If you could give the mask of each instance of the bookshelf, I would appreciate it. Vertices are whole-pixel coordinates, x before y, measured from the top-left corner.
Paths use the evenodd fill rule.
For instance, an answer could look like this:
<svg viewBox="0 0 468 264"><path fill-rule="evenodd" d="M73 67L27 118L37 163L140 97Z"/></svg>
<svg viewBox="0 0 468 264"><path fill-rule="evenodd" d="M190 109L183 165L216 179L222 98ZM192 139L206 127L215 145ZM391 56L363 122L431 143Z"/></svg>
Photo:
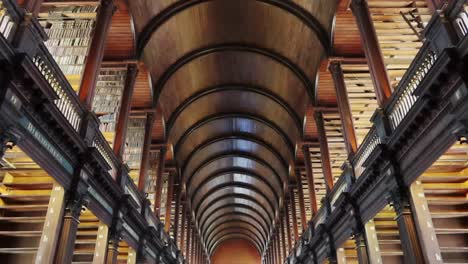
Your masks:
<svg viewBox="0 0 468 264"><path fill-rule="evenodd" d="M39 20L45 31L50 38L45 44L65 75L75 91L78 91L80 86L83 72L90 46L94 29L98 7L97 3L85 4L87 5L66 6L59 3L55 5L46 2L41 8L39 15Z"/></svg>
<svg viewBox="0 0 468 264"><path fill-rule="evenodd" d="M100 71L97 82L96 87L95 95L93 99L93 111L96 113L100 120L100 130L108 142L112 147L114 141L116 124L122 99L123 91L125 87L125 81L127 73L127 69L126 66L118 67L109 67L103 66Z"/></svg>
<svg viewBox="0 0 468 264"><path fill-rule="evenodd" d="M138 184L138 180L143 148L145 133L145 129L146 117L131 117L128 122L127 133L123 158L123 160L127 165L130 169L130 176L134 181L137 186Z"/></svg>
<svg viewBox="0 0 468 264"><path fill-rule="evenodd" d="M10 38L11 33L15 27L15 23L12 18L7 8L4 3L4 1L0 0L0 33L5 39L9 40Z"/></svg>

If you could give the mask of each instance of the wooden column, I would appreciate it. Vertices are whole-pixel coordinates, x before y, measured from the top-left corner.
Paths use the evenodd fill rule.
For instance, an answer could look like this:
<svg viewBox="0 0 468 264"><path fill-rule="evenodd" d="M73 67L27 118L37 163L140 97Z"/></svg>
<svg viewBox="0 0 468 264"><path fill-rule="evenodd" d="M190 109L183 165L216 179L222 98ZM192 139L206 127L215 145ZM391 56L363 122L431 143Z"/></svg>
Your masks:
<svg viewBox="0 0 468 264"><path fill-rule="evenodd" d="M153 113L148 113L147 116L145 126L145 135L143 147L142 152L141 164L140 167L138 183L138 188L143 194L145 191L145 186L148 175L148 172L150 157L151 142L152 132L155 116L155 114Z"/></svg>
<svg viewBox="0 0 468 264"><path fill-rule="evenodd" d="M24 3L24 8L27 12L31 13L33 17L37 17L40 11L40 8L44 0L25 0Z"/></svg>
<svg viewBox="0 0 468 264"><path fill-rule="evenodd" d="M371 15L368 7L367 0L352 0L351 4L351 8L356 20L358 28L359 28L361 41L364 52L367 59L369 68L372 78L377 99L379 106L383 106L390 96L392 92L381 50L378 41L377 35L373 24Z"/></svg>
<svg viewBox="0 0 468 264"><path fill-rule="evenodd" d="M165 221L165 230L168 234L169 233L171 224L171 219L172 205L173 197L174 183L174 179L175 175L172 174L176 173L172 171L172 172L169 173L168 178L168 188L166 201Z"/></svg>
<svg viewBox="0 0 468 264"><path fill-rule="evenodd" d="M121 161L124 152L124 148L127 134L128 122L130 113L134 87L136 78L138 73L137 65L131 64L127 66L127 71L125 85L123 92L121 104L120 109L118 113L118 120L117 120L115 137L113 146L114 152Z"/></svg>
<svg viewBox="0 0 468 264"><path fill-rule="evenodd" d="M68 200L65 209L63 219L62 226L59 237L59 241L57 247L55 258L55 263L71 263L73 255L74 248L78 226L80 222L79 219L82 209L82 199L75 199L72 195L73 198Z"/></svg>
<svg viewBox="0 0 468 264"><path fill-rule="evenodd" d="M424 189L420 181L417 181L410 185L410 195L411 209L414 215L414 219L416 223L416 227L418 231L419 238L426 263L443 263L442 256L431 215L427 201L424 193Z"/></svg>
<svg viewBox="0 0 468 264"><path fill-rule="evenodd" d="M298 226L297 219L296 206L295 201L295 197L293 188L291 188L290 196L291 208L292 216L292 220L294 236L294 241L297 241L299 238Z"/></svg>
<svg viewBox="0 0 468 264"><path fill-rule="evenodd" d="M87 110L91 111L96 85L104 54L105 44L108 36L108 32L111 24L112 17L116 9L112 0L102 0L99 10L90 48L84 69L79 95L80 100L85 106Z"/></svg>
<svg viewBox="0 0 468 264"><path fill-rule="evenodd" d="M186 249L185 247L186 252L185 255L187 260L189 260L190 256L190 252L191 234L191 226L190 215L189 217L188 212L186 212L187 214L187 219L186 238L187 236L186 243Z"/></svg>
<svg viewBox="0 0 468 264"><path fill-rule="evenodd" d="M194 262L195 249L196 235L194 226L192 226L191 229L191 235L192 237L190 249L191 249L190 259L190 263L193 264Z"/></svg>
<svg viewBox="0 0 468 264"><path fill-rule="evenodd" d="M312 210L312 217L313 215L314 217L317 212L317 204L316 197L314 180L311 162L309 147L308 145L303 145L302 148L304 159L304 163L306 170L307 183L308 183L309 198L310 206Z"/></svg>
<svg viewBox="0 0 468 264"><path fill-rule="evenodd" d="M297 169L295 174L296 176L297 187L298 193L299 206L300 208L301 220L302 230L308 229L307 228L307 222L305 208L304 202L304 198L302 184L301 176L299 171Z"/></svg>
<svg viewBox="0 0 468 264"><path fill-rule="evenodd" d="M330 64L329 69L332 75L337 96L337 100L339 109L342 127L345 144L347 151L350 156L353 156L357 149L357 142L355 132L349 100L345 82L342 68L340 62L336 61L332 61Z"/></svg>
<svg viewBox="0 0 468 264"><path fill-rule="evenodd" d="M285 208L285 212L286 228L287 239L288 245L287 249L288 253L289 251L292 247L291 231L290 220L289 207L287 205L287 201L284 203L286 204Z"/></svg>
<svg viewBox="0 0 468 264"><path fill-rule="evenodd" d="M65 205L65 191L61 185L54 181L53 187L51 193L49 201L47 213L45 219L42 233L38 250L36 256L36 263L53 263L58 241L64 213Z"/></svg>
<svg viewBox="0 0 468 264"><path fill-rule="evenodd" d="M424 263L424 259L421 247L419 243L415 222L414 222L408 199L405 195L397 192L394 192L392 196L392 204L394 208L397 215L396 219L398 226L400 239L403 252L404 258L405 263Z"/></svg>
<svg viewBox="0 0 468 264"><path fill-rule="evenodd" d="M179 186L174 186L175 194L175 198L174 196L175 202L175 209L174 226L174 230L173 235L174 233L174 239L177 245L177 241L179 233L179 220L180 200L180 186L178 185Z"/></svg>
<svg viewBox="0 0 468 264"><path fill-rule="evenodd" d="M155 200L154 211L157 218L159 218L160 214L162 195L162 191L164 183L163 179L164 177L165 161L166 149L165 145L159 149L158 169L157 173L155 196Z"/></svg>
<svg viewBox="0 0 468 264"><path fill-rule="evenodd" d="M315 118L318 131L320 147L321 160L323 173L325 178L325 181L327 188L328 193L332 189L334 184L331 166L330 160L330 156L327 139L324 123L323 118L323 114L320 112L315 112Z"/></svg>

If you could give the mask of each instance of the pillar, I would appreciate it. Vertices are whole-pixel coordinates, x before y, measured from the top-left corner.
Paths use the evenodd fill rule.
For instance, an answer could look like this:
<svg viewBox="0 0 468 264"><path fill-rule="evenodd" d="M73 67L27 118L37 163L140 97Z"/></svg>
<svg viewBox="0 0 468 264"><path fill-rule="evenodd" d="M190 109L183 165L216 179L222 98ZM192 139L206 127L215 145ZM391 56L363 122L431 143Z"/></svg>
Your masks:
<svg viewBox="0 0 468 264"><path fill-rule="evenodd" d="M304 158L304 162L306 170L306 174L308 186L309 194L309 200L312 211L312 214L314 217L317 212L317 204L315 191L315 187L312 168L309 147L308 145L303 145L302 148Z"/></svg>
<svg viewBox="0 0 468 264"><path fill-rule="evenodd" d="M173 199L174 181L174 172L170 172L168 178L168 188L166 201L165 212L165 230L168 234L170 232L171 222L172 203Z"/></svg>
<svg viewBox="0 0 468 264"><path fill-rule="evenodd" d="M315 118L318 131L319 140L320 146L320 152L321 156L322 168L327 188L327 192L328 191L332 190L334 184L330 160L330 156L325 128L323 118L323 114L320 112L315 112Z"/></svg>
<svg viewBox="0 0 468 264"><path fill-rule="evenodd" d="M291 208L292 216L292 220L294 236L294 241L297 241L299 238L298 226L297 217L295 200L295 196L293 188L291 188L290 197ZM291 246L292 248L292 245Z"/></svg>
<svg viewBox="0 0 468 264"><path fill-rule="evenodd" d="M91 111L96 85L104 54L105 44L113 15L116 9L112 0L102 0L99 10L92 40L87 60L84 68L82 81L79 93L80 100L85 106L88 111Z"/></svg>
<svg viewBox="0 0 468 264"><path fill-rule="evenodd" d="M307 228L307 222L305 210L304 199L302 184L301 176L298 170L296 170L296 178L298 194L299 205L300 209L301 219L302 230L306 230Z"/></svg>
<svg viewBox="0 0 468 264"><path fill-rule="evenodd" d="M55 259L55 263L71 263L73 255L74 248L78 226L80 222L79 219L82 210L83 200L79 197L73 197L67 201L62 222L62 227L60 231L59 240L56 252Z"/></svg>
<svg viewBox="0 0 468 264"><path fill-rule="evenodd" d="M150 157L151 142L152 132L154 122L155 114L153 113L148 113L147 116L145 126L145 135L143 147L142 152L141 164L140 167L138 183L138 189L143 193L145 192L145 188L146 182L148 176L148 172Z"/></svg>
<svg viewBox="0 0 468 264"><path fill-rule="evenodd" d="M370 12L368 7L367 0L352 0L351 4L351 8L356 20L360 33L361 42L368 64L372 78L377 99L379 106L383 106L390 96L392 92L381 50L379 45L377 35L372 20Z"/></svg>

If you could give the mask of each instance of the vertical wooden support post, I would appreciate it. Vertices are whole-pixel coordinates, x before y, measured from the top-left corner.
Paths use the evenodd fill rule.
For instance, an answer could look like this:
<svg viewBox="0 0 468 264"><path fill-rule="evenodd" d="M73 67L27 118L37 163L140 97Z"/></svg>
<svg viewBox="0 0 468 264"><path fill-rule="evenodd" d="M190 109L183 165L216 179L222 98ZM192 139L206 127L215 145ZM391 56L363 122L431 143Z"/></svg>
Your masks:
<svg viewBox="0 0 468 264"><path fill-rule="evenodd" d="M185 251L185 230L187 225L186 224L186 213L185 202L182 202L181 200L181 217L180 236L180 241L179 248L182 253L186 252ZM181 189L181 186L180 187Z"/></svg>
<svg viewBox="0 0 468 264"><path fill-rule="evenodd" d="M332 189L334 184L330 160L330 156L327 139L324 122L323 118L323 114L320 112L315 112L315 118L318 131L319 140L320 146L320 151L322 164L322 168L328 193Z"/></svg>
<svg viewBox="0 0 468 264"><path fill-rule="evenodd" d="M302 148L304 159L304 163L306 170L307 184L308 182L309 198L310 206L312 210L312 217L313 215L314 217L317 212L317 202L316 197L314 180L312 168L311 159L310 153L308 145L303 145Z"/></svg>
<svg viewBox="0 0 468 264"><path fill-rule="evenodd" d="M345 144L347 151L350 156L354 155L357 149L357 142L353 122L350 105L342 68L341 63L333 60L330 64L329 69L332 75L337 96L337 99L342 127Z"/></svg>
<svg viewBox="0 0 468 264"><path fill-rule="evenodd" d="M294 192L294 188L291 188L290 196L291 210L293 229L294 237L294 241L297 241L299 238L297 216L296 209L295 196ZM291 247L292 249L292 245L291 243Z"/></svg>
<svg viewBox="0 0 468 264"><path fill-rule="evenodd" d="M404 257L405 263L413 263L415 264L424 263L424 259L421 247L419 241L415 224L408 199L406 195L402 194L398 191L394 191L392 195L392 204L394 208L397 215L396 219L398 226L400 239Z"/></svg>
<svg viewBox="0 0 468 264"><path fill-rule="evenodd" d="M94 252L93 263L106 263L106 258L108 251L108 243L109 231L109 227L103 223L100 223L98 229L96 244Z"/></svg>
<svg viewBox="0 0 468 264"><path fill-rule="evenodd" d="M377 35L372 20L370 12L368 7L367 0L352 0L351 4L351 8L356 20L360 32L360 36L363 49L368 62L369 68L372 78L377 99L379 106L383 106L390 96L391 94L391 88L381 50L379 45Z"/></svg>
<svg viewBox="0 0 468 264"><path fill-rule="evenodd" d="M58 240L62 223L62 219L64 214L65 202L65 192L63 188L58 183L54 181L49 202L39 246L36 256L36 263L53 263Z"/></svg>
<svg viewBox="0 0 468 264"><path fill-rule="evenodd" d="M187 223L186 228L186 238L187 236L186 243L186 249L185 247L186 252L185 255L188 262L190 258L190 254L191 232L191 225L190 216L188 212L186 212L187 216L186 215L187 220L186 218Z"/></svg>
<svg viewBox="0 0 468 264"><path fill-rule="evenodd" d="M116 9L116 8L112 0L102 0L99 10L90 48L84 69L79 95L80 100L85 106L88 111L91 111L93 99L95 94L96 85L104 54L105 44L113 15Z"/></svg>
<svg viewBox="0 0 468 264"><path fill-rule="evenodd" d="M417 181L410 185L410 196L411 208L414 215L414 219L416 223L416 227L418 231L419 238L426 263L443 263L442 256L432 219L424 192L424 189L420 181Z"/></svg>
<svg viewBox="0 0 468 264"><path fill-rule="evenodd" d="M303 190L302 185L302 181L301 176L299 170L296 170L295 176L296 175L297 188L298 192L298 196L300 211L301 220L302 230L306 230L307 228L307 222L305 209L304 200Z"/></svg>
<svg viewBox="0 0 468 264"><path fill-rule="evenodd" d="M27 0L25 1L24 2L24 8L27 12L31 13L33 17L37 17L40 11L40 8L43 2L43 0Z"/></svg>
<svg viewBox="0 0 468 264"><path fill-rule="evenodd" d="M164 183L163 179L164 177L165 163L166 147L164 146L160 148L159 153L158 170L157 172L156 187L154 211L157 218L161 217L160 216L160 214L162 195L162 191Z"/></svg>
<svg viewBox="0 0 468 264"><path fill-rule="evenodd" d="M168 188L166 201L165 222L165 230L168 234L170 232L171 222L172 203L173 199L174 181L174 176L175 178L174 172L170 172L168 176Z"/></svg>
<svg viewBox="0 0 468 264"><path fill-rule="evenodd" d="M196 236L195 229L193 225L192 224L191 230L191 234L192 238L191 245L190 263L194 263L195 248Z"/></svg>
<svg viewBox="0 0 468 264"><path fill-rule="evenodd" d="M58 242L55 258L55 263L71 263L73 255L74 248L78 226L80 222L79 219L82 209L82 199L72 199L68 200L64 213L62 227L60 233L59 244Z"/></svg>
<svg viewBox="0 0 468 264"><path fill-rule="evenodd" d="M117 120L115 137L113 147L114 152L121 161L124 151L125 142L127 133L128 121L130 113L134 87L136 78L138 73L137 65L131 64L127 66L127 71L124 90L123 92L121 105L118 114L118 120Z"/></svg>
<svg viewBox="0 0 468 264"><path fill-rule="evenodd" d="M145 125L145 135L143 147L142 152L141 164L140 167L138 183L138 189L143 193L145 192L145 188L146 182L148 175L148 171L150 158L151 140L153 126L155 117L155 113L148 113Z"/></svg>
<svg viewBox="0 0 468 264"><path fill-rule="evenodd" d="M290 220L290 209L286 201L285 204L285 214L286 226L285 224L286 229L287 233L286 231L288 245L287 249L288 253L289 251L292 247L292 240Z"/></svg>

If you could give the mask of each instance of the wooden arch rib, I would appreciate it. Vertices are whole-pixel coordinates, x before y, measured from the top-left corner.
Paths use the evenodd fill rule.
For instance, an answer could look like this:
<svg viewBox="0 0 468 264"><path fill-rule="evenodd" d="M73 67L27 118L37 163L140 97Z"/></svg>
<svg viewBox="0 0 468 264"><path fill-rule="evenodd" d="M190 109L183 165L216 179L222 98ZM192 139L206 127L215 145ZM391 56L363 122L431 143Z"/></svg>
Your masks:
<svg viewBox="0 0 468 264"><path fill-rule="evenodd" d="M207 167L207 166L217 162L222 159L229 158L243 158L249 160L266 168L271 171L275 179L281 187L283 183L283 180L287 181L288 175L284 175L284 179L281 176L270 164L261 158L257 156L247 152L243 152L229 151L229 152L214 156L201 163L199 167L197 167L186 179L184 174L184 178L182 178L186 180L186 186L190 186L191 183L194 176L198 174L202 169ZM267 179L270 177L267 175L260 175ZM285 172L287 173L287 168L285 168Z"/></svg>
<svg viewBox="0 0 468 264"><path fill-rule="evenodd" d="M142 53L153 34L155 32L164 24L173 17L187 9L200 4L215 0L189 0L185 1L178 1L163 10L150 20L144 27L137 39L136 52L137 50L137 57L140 58ZM330 54L331 50L331 45L330 36L318 20L311 14L300 6L291 1L277 0L253 0L279 8L287 12L296 17L306 25L311 30L315 33L326 53Z"/></svg>
<svg viewBox="0 0 468 264"><path fill-rule="evenodd" d="M214 209L217 212L221 212L222 208L223 209L229 210L233 208L235 213L235 209L239 208L240 209L244 209L248 211L253 212L260 217L259 220L263 221L266 227L270 228L273 221L270 217L266 218L264 214L262 214L255 208L245 204L235 203L227 203L220 206L219 206ZM201 230L205 230L206 226L204 225L209 223L210 216L211 217L215 217L216 215L217 214L213 214L209 216L204 218L204 219L200 218L199 221Z"/></svg>
<svg viewBox="0 0 468 264"><path fill-rule="evenodd" d="M245 219L238 219L234 218L223 222L219 222L215 224L211 225L209 230L206 230L206 233L202 233L201 236L205 242L206 240L212 236L216 231L218 229L226 225L229 225L239 223L250 225L261 237L263 241L266 241L268 237L268 233L265 233L264 230L260 230L257 226L254 225L251 219L253 218Z"/></svg>
<svg viewBox="0 0 468 264"><path fill-rule="evenodd" d="M211 145L220 142L228 140L239 140L248 141L263 147L271 152L281 163L285 167L289 166L286 161L287 157L281 156L278 150L274 148L271 144L262 139L255 137L251 134L239 133L232 133L232 134L217 136L213 138L210 138L204 142L196 146L191 152L187 159L183 160L182 163L183 164L182 171L184 171L187 165L195 155Z"/></svg>
<svg viewBox="0 0 468 264"><path fill-rule="evenodd" d="M222 175L230 174L235 173L241 174L250 178L260 181L267 186L268 186L269 190L273 193L274 197L268 197L271 199L278 200L282 196L282 192L277 193L274 188L270 183L270 182L266 180L261 176L251 170L246 169L242 167L234 167L220 170L213 173L206 178L197 186L193 192L193 196L197 195L205 184L218 177ZM195 203L194 198L195 197L191 197L192 206L194 207L194 212L198 211L200 204L203 199L199 199L199 203ZM210 194L210 192L214 192L214 190L209 190L208 192L203 194L202 198L205 198L207 194Z"/></svg>
<svg viewBox="0 0 468 264"><path fill-rule="evenodd" d="M224 228L220 230L211 237L206 240L206 244L208 248L212 248L210 247L216 242L217 238L224 236L226 234L236 233L240 231L245 231L255 239L261 247L262 249L265 248L266 242L266 241L261 238L258 233L247 227L242 225L237 225L239 226L233 226Z"/></svg>
<svg viewBox="0 0 468 264"><path fill-rule="evenodd" d="M257 250L259 253L260 255L262 251L263 253L263 249L249 236L245 234L241 233L230 233L232 234L227 234L222 237L218 238L211 248L212 249L207 248L209 256L210 254L210 257L220 244L225 241L234 239L239 238L248 240Z"/></svg>
<svg viewBox="0 0 468 264"><path fill-rule="evenodd" d="M269 234L269 229L263 225L266 223L259 221L261 220L255 217L250 214L248 214L240 212L229 212L219 216L212 221L211 222L212 225L207 227L207 229L201 229L202 235L203 238L205 236L208 231L209 233L210 227L212 230L214 226L222 224L225 222L234 221L236 221L236 219L244 219L244 218L252 223L256 223L257 224L261 227L263 232L268 236Z"/></svg>
<svg viewBox="0 0 468 264"><path fill-rule="evenodd" d="M159 97L170 78L174 74L181 68L188 64L190 62L202 57L213 53L231 51L246 52L258 54L274 60L290 70L299 79L307 93L311 101L314 102L315 96L314 92L315 88L315 81L310 80L302 69L286 57L274 51L265 48L243 43L225 43L223 44L217 44L194 50L186 54L180 58L174 63L168 67L155 84L153 88L154 92L153 103L157 105Z"/></svg>
<svg viewBox="0 0 468 264"><path fill-rule="evenodd" d="M177 154L180 147L193 132L207 124L214 121L222 119L233 118L246 119L251 120L255 122L261 123L275 131L275 133L279 135L285 143L292 154L294 155L294 145L286 132L284 131L271 121L264 118L260 116L252 114L240 113L224 113L222 114L216 114L205 118L192 125L189 129L187 129L177 142L172 142L175 146L174 152Z"/></svg>
<svg viewBox="0 0 468 264"><path fill-rule="evenodd" d="M218 202L231 198L238 198L243 199L260 204L263 209L269 214L270 219L274 219L275 213L277 209L276 204L276 200L274 204L271 201L267 200L267 197L263 195L259 189L254 187L253 185L245 184L233 183L223 185L213 192L221 189L219 188L233 187L237 187L249 190L262 197L268 206L269 208L263 206L260 201L256 200L259 197L238 193L231 193L218 197L209 202L211 203L207 205L203 208L206 210ZM197 210L195 213L196 217L200 213L200 217L204 214ZM203 201L210 196L206 196L202 201Z"/></svg>
<svg viewBox="0 0 468 264"><path fill-rule="evenodd" d="M205 96L209 95L213 93L217 93L225 91L231 91L248 92L258 94L263 96L275 102L283 108L289 115L294 121L300 130L302 126L302 120L298 113L284 100L273 92L261 87L249 85L241 84L222 84L224 85L219 85L202 90L192 95L179 105L175 110L169 117L166 125L167 129L166 134L169 135L172 128L177 119L185 109L187 109L191 104Z"/></svg>

